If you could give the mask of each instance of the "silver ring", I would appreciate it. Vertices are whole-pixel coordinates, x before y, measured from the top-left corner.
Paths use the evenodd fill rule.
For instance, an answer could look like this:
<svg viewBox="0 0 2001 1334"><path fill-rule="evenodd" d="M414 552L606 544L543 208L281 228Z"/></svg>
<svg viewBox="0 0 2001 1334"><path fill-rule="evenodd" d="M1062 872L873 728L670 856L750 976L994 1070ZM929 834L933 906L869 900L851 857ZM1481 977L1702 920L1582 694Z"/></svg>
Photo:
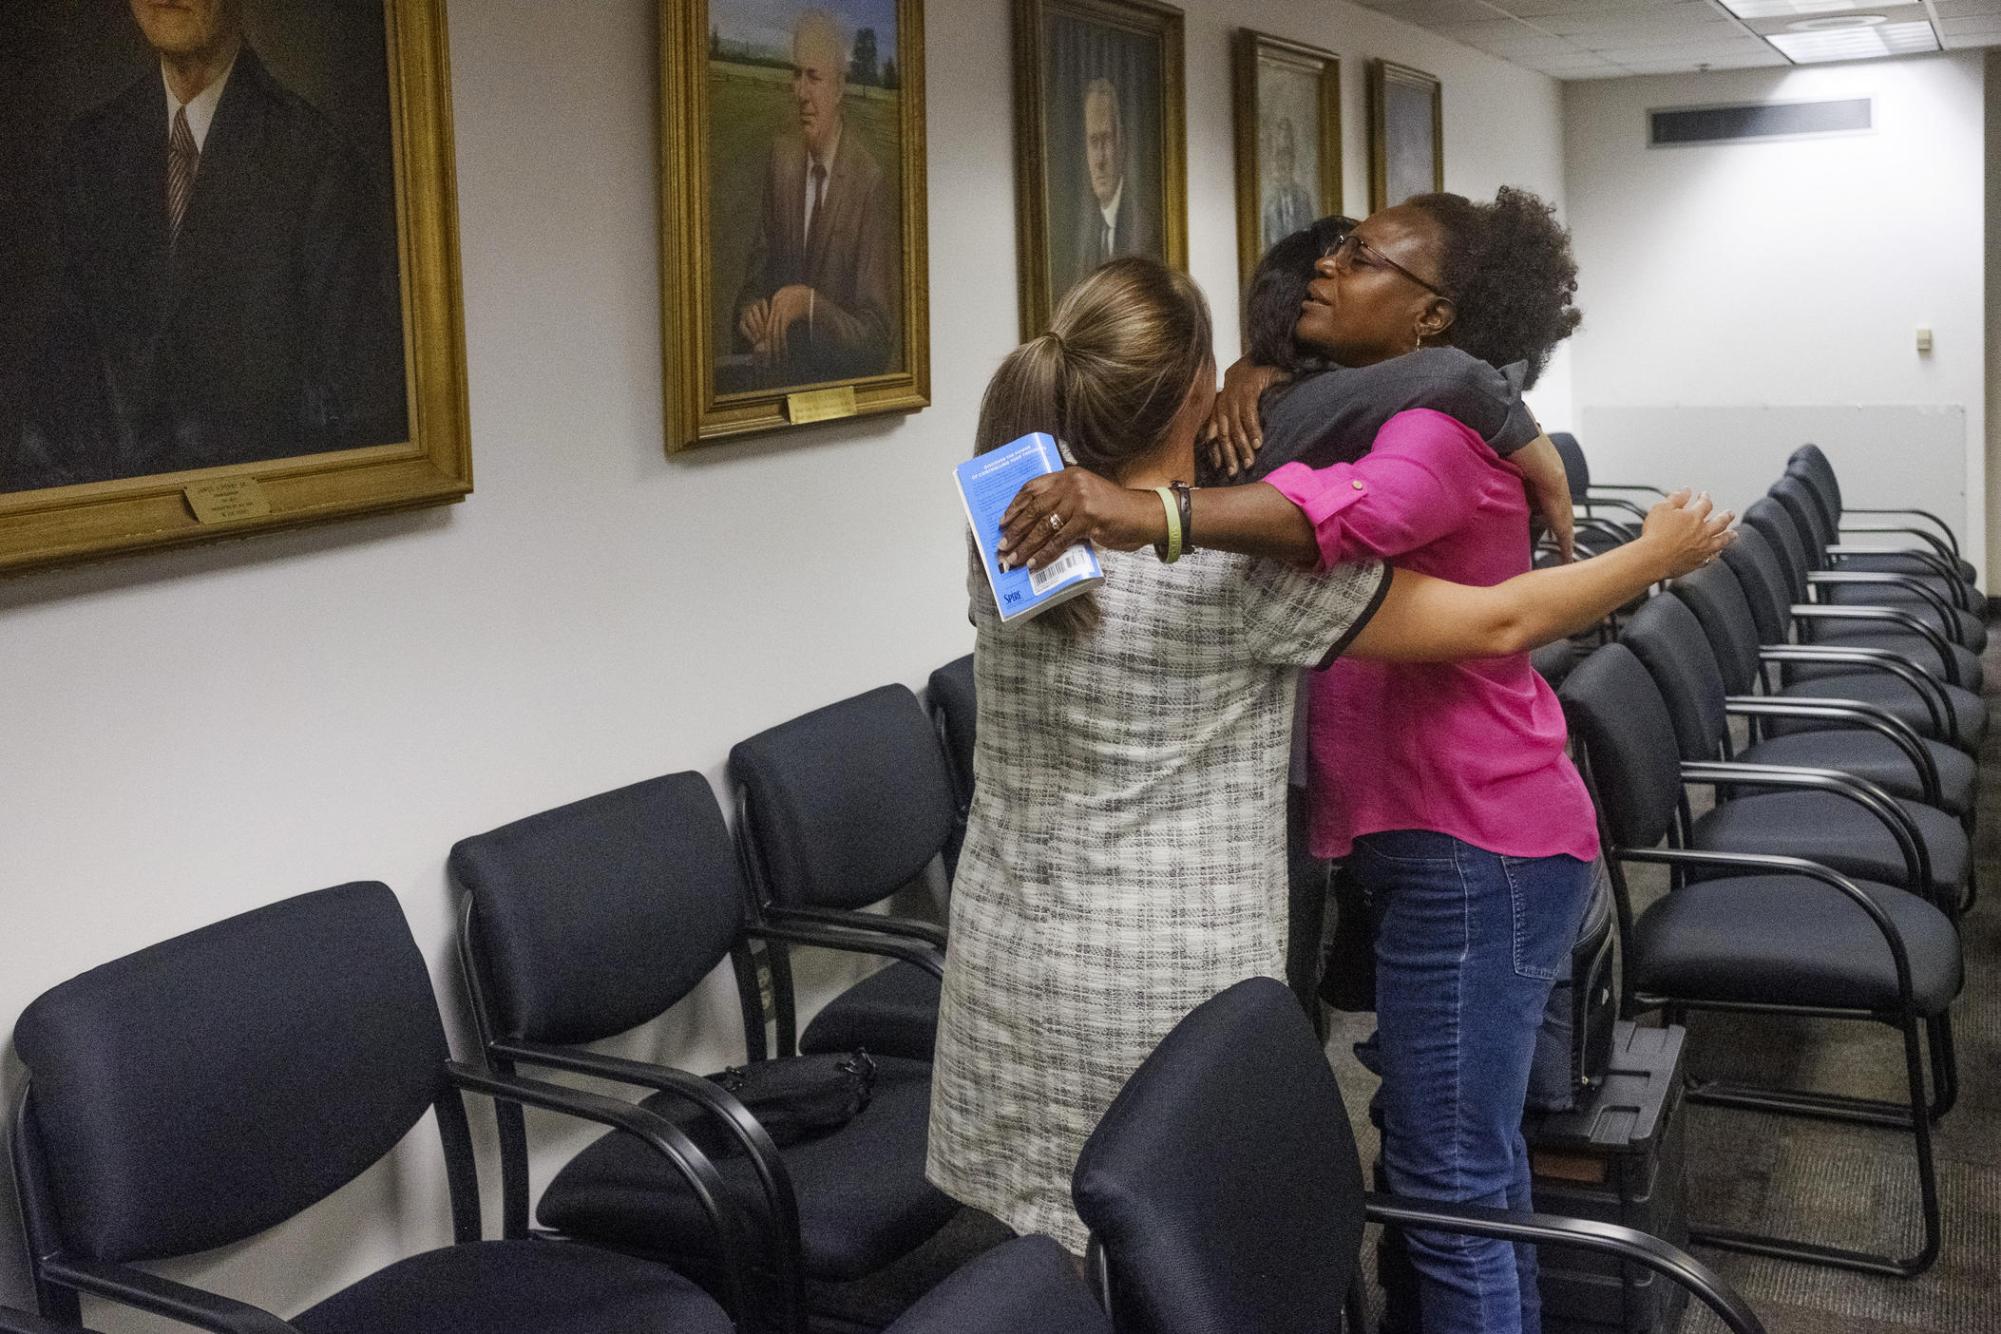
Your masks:
<svg viewBox="0 0 2001 1334"><path fill-rule="evenodd" d="M1065 523L1062 514L1052 512L1048 517L1050 528L1054 531L1060 531Z"/></svg>

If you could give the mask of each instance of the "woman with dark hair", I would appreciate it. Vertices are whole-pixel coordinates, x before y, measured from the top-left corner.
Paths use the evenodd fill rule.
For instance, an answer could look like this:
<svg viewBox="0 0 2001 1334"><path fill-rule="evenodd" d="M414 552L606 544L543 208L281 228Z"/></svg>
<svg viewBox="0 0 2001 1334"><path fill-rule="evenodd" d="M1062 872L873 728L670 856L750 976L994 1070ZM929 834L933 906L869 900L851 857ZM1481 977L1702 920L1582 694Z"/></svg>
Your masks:
<svg viewBox="0 0 2001 1334"><path fill-rule="evenodd" d="M1316 856L1342 858L1375 909L1384 1161L1391 1188L1401 1195L1504 1208L1529 1208L1529 1170L1520 1124L1537 1026L1589 895L1599 845L1590 798L1566 754L1561 707L1521 651L1458 662L1340 660L1315 676L1310 695L1311 845ZM1340 367L1384 368L1445 345L1496 368L1522 363L1529 384L1579 320L1567 234L1535 196L1505 188L1491 205L1431 194L1370 216L1321 258L1294 325L1298 341ZM1193 491L1189 526L1198 545L1322 564L1368 559L1472 585L1503 585L1532 567L1522 478L1459 419L1421 407L1391 416L1360 459L1319 469L1288 462L1258 485ZM1507 1334L1540 1329L1533 1249L1413 1231L1409 1238L1426 1334ZM1077 537L1124 550L1158 540L1164 517L1152 497L1067 472L1025 486L1004 523L1010 558L1039 566ZM1303 376L1265 401L1266 443L1322 447L1315 395L1341 392L1351 369Z"/></svg>
<svg viewBox="0 0 2001 1334"><path fill-rule="evenodd" d="M1125 1080L1183 1013L1243 977L1283 975L1285 940L1283 806L1285 759L1298 670L1343 654L1420 662L1513 654L1592 622L1652 582L1710 559L1728 535L1705 508L1662 504L1640 541L1598 560L1475 588L1390 569L1372 558L1334 562L1325 572L1208 549L1183 556L1171 539L1153 556L1104 552L1105 584L1023 626L1002 626L975 550L968 563L979 707L975 794L957 874L930 1106L928 1175L947 1193L1024 1231L1046 1232L1080 1254L1087 1236L1070 1205L1069 1180L1079 1148ZM1215 386L1207 308L1193 282L1150 260L1121 259L1096 270L1062 299L1049 331L1006 357L986 391L976 446L983 452L1036 429L1056 434L1075 467L1117 494L1137 486L1161 518L1177 499L1168 482L1189 475ZM1313 525L1282 498L1279 546L1317 561Z"/></svg>

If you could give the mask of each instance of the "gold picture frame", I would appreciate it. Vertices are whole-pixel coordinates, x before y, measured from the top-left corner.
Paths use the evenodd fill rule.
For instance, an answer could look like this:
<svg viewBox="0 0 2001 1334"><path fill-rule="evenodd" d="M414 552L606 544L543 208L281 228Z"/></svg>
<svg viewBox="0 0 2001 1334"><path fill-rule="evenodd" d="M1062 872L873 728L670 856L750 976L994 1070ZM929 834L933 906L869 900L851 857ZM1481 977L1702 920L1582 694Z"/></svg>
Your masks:
<svg viewBox="0 0 2001 1334"><path fill-rule="evenodd" d="M1020 317L1024 339L1043 331L1060 296L1084 273L1110 255L1149 254L1180 270L1187 266L1184 45L1183 11L1155 0L1014 0L1014 37ZM1061 157L1074 164L1053 177L1051 167Z"/></svg>
<svg viewBox="0 0 2001 1334"><path fill-rule="evenodd" d="M1273 242L1321 217L1341 213L1343 204L1339 57L1331 52L1246 28L1236 31L1233 88L1240 272L1246 286L1260 258ZM1296 180L1294 163L1305 135L1311 135L1305 181Z"/></svg>
<svg viewBox="0 0 2001 1334"><path fill-rule="evenodd" d="M787 32L770 29L771 5L728 0L663 0L661 9L663 366L669 452L837 418L919 410L930 403L923 3L914 0L786 0ZM827 101L809 109L794 90L824 90ZM893 13L893 40L879 30Z"/></svg>
<svg viewBox="0 0 2001 1334"><path fill-rule="evenodd" d="M109 368L98 381L40 376L55 425L41 432L24 407L14 420L0 413L0 487L27 482L0 492L0 573L387 511L455 502L472 490L445 0L383 0L386 103L366 113L387 139L387 157L367 155L372 143L333 147L341 127L288 86L300 69L317 89L311 56L329 47L325 16L309 38L287 33L267 16L245 26L213 110L202 161L214 183L205 196L199 168L172 235L146 242L163 255L156 343L193 298L172 285L236 222L268 200L221 192L241 159L233 106L290 105L298 139L358 172L345 179L392 182L393 208L394 247L383 225L363 302L382 337L373 341L378 432L392 440L244 461L172 467L229 451L255 456L311 437L268 427L269 418L204 418L167 392L137 417ZM102 128L128 107L160 106L161 67L142 30L78 33L71 18L43 26L41 34L57 51L104 53L102 69L78 61L79 79L123 91L71 123ZM83 206L111 217L125 201L95 178L70 180L58 180ZM359 375L323 347L313 373L333 381ZM216 448L209 421L257 421ZM207 311L212 321L264 330L265 326L227 309ZM36 484L86 467L113 474L89 480ZM347 422L333 406L339 394L326 391L319 422ZM401 402L396 404L398 353L388 326L400 317ZM75 325L83 331L116 323L92 310ZM310 305L317 295L294 289L272 297ZM32 334L38 354L66 339ZM293 60L257 55L261 38ZM132 231L164 227L147 211ZM144 449L135 445L134 419L147 430ZM374 42L371 23L350 34ZM66 311L67 290L48 307ZM114 418L104 402L129 411Z"/></svg>
<svg viewBox="0 0 2001 1334"><path fill-rule="evenodd" d="M1370 65L1369 90L1371 159L1370 164L1370 207L1372 212L1398 203L1414 194L1444 190L1444 146L1441 80L1426 72L1384 60L1376 60ZM1424 163L1428 147L1429 179L1425 181Z"/></svg>

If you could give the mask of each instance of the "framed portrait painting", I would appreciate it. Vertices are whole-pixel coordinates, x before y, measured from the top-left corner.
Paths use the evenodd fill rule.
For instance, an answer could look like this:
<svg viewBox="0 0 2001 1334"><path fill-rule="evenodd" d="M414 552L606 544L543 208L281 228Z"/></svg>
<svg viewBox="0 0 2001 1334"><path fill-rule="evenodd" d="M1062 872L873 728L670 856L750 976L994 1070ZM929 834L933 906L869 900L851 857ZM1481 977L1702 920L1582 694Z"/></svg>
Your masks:
<svg viewBox="0 0 2001 1334"><path fill-rule="evenodd" d="M922 0L662 0L664 366L670 450L838 417L920 409L929 402L928 318Z"/></svg>
<svg viewBox="0 0 2001 1334"><path fill-rule="evenodd" d="M1428 73L1379 59L1370 69L1371 211L1391 206L1417 194L1441 191L1444 187L1442 105L1441 81Z"/></svg>
<svg viewBox="0 0 2001 1334"><path fill-rule="evenodd" d="M0 128L0 571L461 498L471 489L444 0L7 0L0 23L16 104Z"/></svg>
<svg viewBox="0 0 2001 1334"><path fill-rule="evenodd" d="M1058 300L1084 275L1110 259L1129 254L1148 255L1179 269L1186 267L1186 180L1184 134L1183 18L1180 10L1151 0L1015 0L1014 16L1020 309L1024 338L1043 331Z"/></svg>
<svg viewBox="0 0 2001 1334"><path fill-rule="evenodd" d="M1274 242L1342 208L1339 60L1333 53L1242 28L1235 37L1235 109L1238 228L1241 274L1247 284L1259 259Z"/></svg>

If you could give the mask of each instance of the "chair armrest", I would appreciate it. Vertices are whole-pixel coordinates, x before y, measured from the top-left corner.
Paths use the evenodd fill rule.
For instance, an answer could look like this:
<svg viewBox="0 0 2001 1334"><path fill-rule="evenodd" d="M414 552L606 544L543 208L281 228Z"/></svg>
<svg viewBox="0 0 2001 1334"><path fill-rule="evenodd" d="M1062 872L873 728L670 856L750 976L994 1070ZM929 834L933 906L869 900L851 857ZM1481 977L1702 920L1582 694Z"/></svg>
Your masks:
<svg viewBox="0 0 2001 1334"><path fill-rule="evenodd" d="M1902 557L1915 562L1936 575L1956 585L1963 585L1959 570L1934 548L1883 547L1835 543L1824 548L1828 556L1877 556L1886 555Z"/></svg>
<svg viewBox="0 0 2001 1334"><path fill-rule="evenodd" d="M1856 606L1844 604L1792 604L1787 611L1794 620L1836 622L1840 621L1889 623L1897 625L1921 637L1938 657L1946 677L1952 684L1964 686L1957 663L1943 634L1907 609L1887 606ZM1815 644L1809 641L1807 646L1830 647L1846 647L1841 645Z"/></svg>
<svg viewBox="0 0 2001 1334"><path fill-rule="evenodd" d="M1615 1224L1543 1214L1508 1211L1445 1202L1423 1201L1370 1193L1364 1196L1364 1217L1373 1222L1406 1228L1462 1234L1520 1243L1562 1246L1606 1254L1648 1269L1695 1295L1735 1334L1766 1334L1757 1314L1723 1278L1684 1251L1650 1235Z"/></svg>
<svg viewBox="0 0 2001 1334"><path fill-rule="evenodd" d="M1874 706L1850 701L1793 697L1784 698L1726 696L1725 713L1754 717L1791 717L1854 722L1887 738L1911 761L1918 775L1925 804L1940 805L1942 783L1932 756L1918 736L1902 721Z"/></svg>
<svg viewBox="0 0 2001 1334"><path fill-rule="evenodd" d="M1913 892L1931 898L1931 870L1928 853L1914 821L1892 796L1872 782L1830 769L1708 761L1681 763L1680 770L1684 782L1720 787L1733 786L1738 779L1764 787L1781 787L1830 792L1870 811L1898 843L1907 874L1913 882Z"/></svg>
<svg viewBox="0 0 2001 1334"><path fill-rule="evenodd" d="M1928 519L1937 526L1938 531L1904 525L1867 523L1858 525L1837 522L1837 532L1900 533L1918 537L1942 552L1948 552L1956 560L1961 554L1956 534L1944 520L1924 510L1876 509L1857 509L1844 507L1844 514L1870 514L1888 517L1913 516Z"/></svg>
<svg viewBox="0 0 2001 1334"><path fill-rule="evenodd" d="M833 927L872 932L920 941L942 951L947 947L947 931L936 924L904 918L850 910L770 904L765 909L765 920L770 923Z"/></svg>
<svg viewBox="0 0 2001 1334"><path fill-rule="evenodd" d="M799 1327L794 1317L803 1309L804 1295L798 1207L795 1188L782 1153L761 1123L733 1094L712 1080L673 1067L628 1059L578 1048L508 1039L497 1039L488 1044L489 1057L600 1078L677 1094L699 1107L740 1145L757 1176L773 1213L781 1286L792 1306L785 1314L784 1328Z"/></svg>
<svg viewBox="0 0 2001 1334"><path fill-rule="evenodd" d="M1955 608L1935 590L1925 585L1918 576L1892 573L1835 570L1837 571L1810 571L1807 577L1810 586L1846 584L1880 585L1901 588L1916 595L1939 613L1942 625L1949 627L1955 623L1951 613Z"/></svg>
<svg viewBox="0 0 2001 1334"><path fill-rule="evenodd" d="M911 963L942 979L945 959L942 952L925 944L890 937L815 925L764 922L747 924L743 931L749 938L771 940L789 944L810 945L846 952L876 955Z"/></svg>
<svg viewBox="0 0 2001 1334"><path fill-rule="evenodd" d="M41 1276L77 1292L109 1300L215 1334L300 1334L295 1326L260 1308L126 1265L56 1256L44 1259L39 1266Z"/></svg>
<svg viewBox="0 0 2001 1334"><path fill-rule="evenodd" d="M1632 501L1616 497L1592 496L1587 492L1585 497L1574 502L1588 514L1600 506L1611 512L1629 514L1639 521L1644 522L1648 511ZM1592 490L1600 489L1594 485Z"/></svg>
<svg viewBox="0 0 2001 1334"><path fill-rule="evenodd" d="M1910 686L1925 706L1932 723L1941 738L1951 740L1954 735L1950 705L1935 681L1904 658L1884 650L1803 645L1760 646L1759 658L1767 662L1826 662L1849 663L1896 676Z"/></svg>
<svg viewBox="0 0 2001 1334"><path fill-rule="evenodd" d="M1784 855L1711 852L1684 849L1615 847L1606 855L1623 861L1659 864L1673 867L1706 865L1741 870L1748 874L1777 873L1792 874L1817 881L1841 894L1868 916L1890 950L1900 993L1908 1008L1912 998L1912 984L1907 951L1897 925L1880 906L1847 877L1811 860Z"/></svg>
<svg viewBox="0 0 2001 1334"><path fill-rule="evenodd" d="M1641 493L1664 499L1670 494L1661 487L1644 484L1622 484L1606 483L1593 480L1586 488L1587 493L1598 491Z"/></svg>
<svg viewBox="0 0 2001 1334"><path fill-rule="evenodd" d="M605 1095L481 1069L460 1061L446 1062L447 1079L459 1089L608 1126L638 1138L666 1160L687 1183L716 1233L728 1307L740 1322L750 1313L748 1282L740 1243L756 1234L740 1212L713 1162L672 1123L644 1108Z"/></svg>

